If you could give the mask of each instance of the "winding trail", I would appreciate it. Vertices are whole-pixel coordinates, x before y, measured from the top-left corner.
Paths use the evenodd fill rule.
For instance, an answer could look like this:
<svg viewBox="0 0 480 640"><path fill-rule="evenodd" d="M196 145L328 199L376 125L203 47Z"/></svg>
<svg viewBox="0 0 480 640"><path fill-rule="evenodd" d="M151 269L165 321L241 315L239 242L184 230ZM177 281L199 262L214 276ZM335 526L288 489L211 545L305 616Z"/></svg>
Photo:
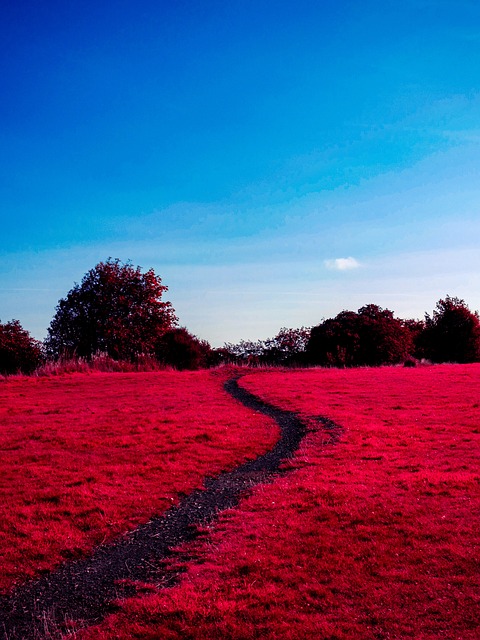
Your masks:
<svg viewBox="0 0 480 640"><path fill-rule="evenodd" d="M271 482L280 471L281 462L293 456L306 432L305 426L295 413L274 407L238 386L237 377L225 383L224 389L247 407L273 418L280 427L281 437L272 450L230 471L205 480L205 488L193 491L177 505L114 542L98 547L91 557L69 563L34 581L22 585L9 595L0 597L0 639L5 640L22 640L60 637L66 620L74 621L81 627L97 623L115 608L112 601L134 595L137 591L127 582L137 581L172 586L178 579L180 571L165 563L163 568L161 561L172 555L172 549L180 544L194 539L198 534L197 528L215 519L219 512L237 505L244 492L257 484ZM331 421L320 416L319 420L335 440L338 429Z"/></svg>

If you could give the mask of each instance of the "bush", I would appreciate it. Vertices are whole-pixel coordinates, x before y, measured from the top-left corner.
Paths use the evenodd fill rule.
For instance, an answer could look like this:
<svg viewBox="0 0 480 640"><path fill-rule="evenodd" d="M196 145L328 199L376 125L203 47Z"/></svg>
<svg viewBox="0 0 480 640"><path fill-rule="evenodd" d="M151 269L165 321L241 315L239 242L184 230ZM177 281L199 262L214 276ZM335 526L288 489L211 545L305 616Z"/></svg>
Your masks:
<svg viewBox="0 0 480 640"><path fill-rule="evenodd" d="M210 364L209 358L212 350L208 342L200 339L188 332L185 327L169 329L158 340L156 346L156 355L159 361L165 365L173 367L180 370L187 369L197 369L209 366Z"/></svg>
<svg viewBox="0 0 480 640"><path fill-rule="evenodd" d="M22 328L18 320L13 320L5 324L0 324L0 374L32 373L39 366L42 361L43 356L40 342L33 339L27 331Z"/></svg>

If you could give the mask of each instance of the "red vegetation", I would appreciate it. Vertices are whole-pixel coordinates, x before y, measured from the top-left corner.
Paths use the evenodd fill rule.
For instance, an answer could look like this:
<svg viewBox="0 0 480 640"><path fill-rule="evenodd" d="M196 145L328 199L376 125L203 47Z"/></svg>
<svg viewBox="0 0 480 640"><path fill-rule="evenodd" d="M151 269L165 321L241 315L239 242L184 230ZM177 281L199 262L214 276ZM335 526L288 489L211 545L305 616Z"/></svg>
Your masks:
<svg viewBox="0 0 480 640"><path fill-rule="evenodd" d="M312 638L343 640L385 638L427 640L442 638L472 640L478 638L480 580L478 515L480 508L479 462L480 404L480 365L448 366L435 367L297 371L255 373L242 378L241 385L276 405L302 413L312 428L291 466L293 471L271 484L255 490L239 507L223 515L217 528L210 533L202 564L192 564L179 586L124 603L122 611L79 636L97 640L137 638L148 639L247 639L261 637L289 640ZM333 445L328 432L311 416L326 415L345 428L339 442Z"/></svg>
<svg viewBox="0 0 480 640"><path fill-rule="evenodd" d="M224 390L222 375L205 372L158 372L154 373L73 375L47 378L11 378L0 383L0 589L5 591L16 582L50 569L62 561L85 554L95 546L164 511L178 500L178 494L202 486L204 477L235 466L271 448L278 437L278 431L273 422L248 410L232 400Z"/></svg>

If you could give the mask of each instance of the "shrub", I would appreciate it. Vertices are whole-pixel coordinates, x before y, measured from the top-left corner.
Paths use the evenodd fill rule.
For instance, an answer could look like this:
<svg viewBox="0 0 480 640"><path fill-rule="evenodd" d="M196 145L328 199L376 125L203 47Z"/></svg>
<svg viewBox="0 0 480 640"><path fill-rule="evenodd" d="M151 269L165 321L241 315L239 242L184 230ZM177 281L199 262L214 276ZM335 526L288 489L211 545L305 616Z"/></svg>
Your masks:
<svg viewBox="0 0 480 640"><path fill-rule="evenodd" d="M187 369L197 369L209 366L209 357L211 352L211 348L208 342L200 339L192 335L185 327L169 329L158 340L156 346L156 355L159 361L166 365L182 370Z"/></svg>

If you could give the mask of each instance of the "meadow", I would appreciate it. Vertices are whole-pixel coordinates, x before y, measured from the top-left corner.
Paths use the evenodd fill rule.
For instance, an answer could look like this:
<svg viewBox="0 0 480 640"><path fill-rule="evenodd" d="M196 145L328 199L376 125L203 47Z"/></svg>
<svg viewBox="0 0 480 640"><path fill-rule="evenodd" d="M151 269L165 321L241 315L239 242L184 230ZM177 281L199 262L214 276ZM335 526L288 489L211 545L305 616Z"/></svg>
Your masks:
<svg viewBox="0 0 480 640"><path fill-rule="evenodd" d="M180 496L202 486L205 477L236 466L271 448L278 437L278 428L274 422L253 413L231 399L223 389L224 377L206 372L169 372L148 373L101 373L40 377L12 377L0 383L0 592L6 592L13 586L53 568L64 561L84 556L96 546L163 512L178 501Z"/></svg>
<svg viewBox="0 0 480 640"><path fill-rule="evenodd" d="M244 640L255 638L342 640L388 638L473 640L479 637L480 603L479 529L480 497L480 364L402 368L245 371L239 384L266 401L299 414L309 428L298 452L273 483L253 488L237 507L224 513L182 550L192 558L180 583L165 590L152 583L146 595L118 603L119 609L98 625L76 633L77 640L149 639ZM0 385L2 413L2 588L87 551L107 537L112 537L162 509L210 475L269 449L279 434L268 418L251 412L225 394L222 385L229 372L77 375L40 379L17 378ZM339 426L333 432L319 417L327 417Z"/></svg>

